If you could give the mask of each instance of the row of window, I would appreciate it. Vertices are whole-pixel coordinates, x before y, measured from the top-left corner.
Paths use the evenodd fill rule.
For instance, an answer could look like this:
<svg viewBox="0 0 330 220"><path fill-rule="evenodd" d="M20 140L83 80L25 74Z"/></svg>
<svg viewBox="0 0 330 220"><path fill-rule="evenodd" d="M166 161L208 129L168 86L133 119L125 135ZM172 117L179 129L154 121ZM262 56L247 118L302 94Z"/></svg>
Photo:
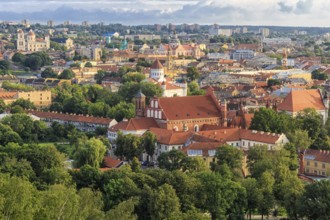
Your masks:
<svg viewBox="0 0 330 220"><path fill-rule="evenodd" d="M318 167L318 162L314 161L314 167ZM322 168L325 169L326 168L326 164L324 163L322 163ZM309 166L310 166L310 162L311 161L307 160L306 165Z"/></svg>
<svg viewBox="0 0 330 220"><path fill-rule="evenodd" d="M310 173L308 174L314 173L312 174L319 175L326 176L326 172L325 171L321 171L315 170L314 171L312 170L306 169L306 173Z"/></svg>

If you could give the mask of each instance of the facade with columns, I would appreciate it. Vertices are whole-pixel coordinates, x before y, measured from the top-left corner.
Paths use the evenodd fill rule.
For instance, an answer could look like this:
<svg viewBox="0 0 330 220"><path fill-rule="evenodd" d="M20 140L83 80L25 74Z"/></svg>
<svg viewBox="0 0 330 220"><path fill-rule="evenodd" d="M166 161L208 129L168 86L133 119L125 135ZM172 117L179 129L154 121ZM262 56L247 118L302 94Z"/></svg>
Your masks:
<svg viewBox="0 0 330 220"><path fill-rule="evenodd" d="M50 39L49 35L45 35L45 37L43 38L36 38L35 34L31 29L26 35L23 30L19 29L17 32L17 50L20 51L28 51L32 52L43 51L48 50L50 47Z"/></svg>

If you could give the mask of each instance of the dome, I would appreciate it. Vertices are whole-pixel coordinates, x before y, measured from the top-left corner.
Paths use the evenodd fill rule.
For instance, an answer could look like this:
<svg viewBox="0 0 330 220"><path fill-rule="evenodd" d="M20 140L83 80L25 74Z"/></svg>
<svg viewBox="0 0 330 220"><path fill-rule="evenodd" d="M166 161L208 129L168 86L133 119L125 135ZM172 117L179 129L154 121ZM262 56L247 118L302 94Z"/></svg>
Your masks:
<svg viewBox="0 0 330 220"><path fill-rule="evenodd" d="M30 36L35 36L34 32L31 30L30 30L28 34Z"/></svg>

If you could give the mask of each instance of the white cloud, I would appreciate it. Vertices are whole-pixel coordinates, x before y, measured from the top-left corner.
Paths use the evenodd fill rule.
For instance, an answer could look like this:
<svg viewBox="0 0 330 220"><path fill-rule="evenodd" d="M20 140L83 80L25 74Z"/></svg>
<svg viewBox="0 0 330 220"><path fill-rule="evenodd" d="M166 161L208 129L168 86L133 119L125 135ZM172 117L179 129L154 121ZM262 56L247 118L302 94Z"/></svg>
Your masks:
<svg viewBox="0 0 330 220"><path fill-rule="evenodd" d="M166 23L170 22L175 23L199 23L208 24L217 23L221 24L266 25L281 25L310 26L327 26L330 16L327 12L330 8L329 0L229 0L146 0L63 0L0 0L0 11L23 13L26 17L28 12L44 13L41 17L51 16L50 10L69 8L79 10L84 10L90 13L95 11L95 15L89 15L94 19L101 19L106 22L106 12L110 18L108 21L113 23L113 21L125 23ZM77 20L83 20L78 12L74 11L73 15L67 15ZM10 13L6 13L9 17L6 19L10 20ZM49 10L46 12L39 12L44 10ZM99 13L100 11L105 13ZM77 17L72 16L77 15Z"/></svg>

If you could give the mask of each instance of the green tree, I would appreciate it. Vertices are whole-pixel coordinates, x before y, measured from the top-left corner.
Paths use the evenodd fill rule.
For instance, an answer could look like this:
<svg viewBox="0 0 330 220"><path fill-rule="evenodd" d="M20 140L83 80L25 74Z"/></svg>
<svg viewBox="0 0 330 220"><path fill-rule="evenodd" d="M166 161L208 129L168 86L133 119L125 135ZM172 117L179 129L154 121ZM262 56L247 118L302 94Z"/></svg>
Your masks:
<svg viewBox="0 0 330 220"><path fill-rule="evenodd" d="M260 189L261 195L261 199L259 205L258 203L258 208L259 212L262 216L262 220L265 215L268 216L270 213L271 209L273 209L275 204L275 199L273 193L273 186L275 182L275 181L273 177L270 172L266 171L267 172L264 172L258 180L258 188Z"/></svg>
<svg viewBox="0 0 330 220"><path fill-rule="evenodd" d="M34 219L34 215L38 208L38 203L39 203L36 190L31 183L23 179L16 177L9 177L2 174L0 176L0 219Z"/></svg>
<svg viewBox="0 0 330 220"><path fill-rule="evenodd" d="M307 185L305 188L305 192L304 192L299 200L300 201L299 206L299 213L301 217L305 217L308 219L317 220L315 219L322 220L327 220L330 215L330 183L327 179L322 181L318 181L312 184Z"/></svg>
<svg viewBox="0 0 330 220"><path fill-rule="evenodd" d="M142 142L142 144L144 149L148 155L148 162L150 157L151 158L152 158L154 154L156 146L157 139L156 135L148 131L143 135Z"/></svg>
<svg viewBox="0 0 330 220"><path fill-rule="evenodd" d="M0 70L7 71L10 69L10 63L8 61L4 60L0 60Z"/></svg>
<svg viewBox="0 0 330 220"><path fill-rule="evenodd" d="M38 56L34 55L30 55L32 56L28 56L25 60L25 66L31 68L33 70L39 70L43 63L42 58Z"/></svg>
<svg viewBox="0 0 330 220"><path fill-rule="evenodd" d="M79 209L79 215L80 219L93 220L95 219L100 220L105 218L104 213L102 210L103 208L103 204L102 193L98 191L93 191L92 189L88 188L82 188L84 189L80 189L78 193L79 197L79 206L78 211Z"/></svg>
<svg viewBox="0 0 330 220"><path fill-rule="evenodd" d="M302 130L306 130L308 132L309 136L312 140L315 140L318 136L320 134L323 123L321 115L317 113L315 109L309 108L308 108L298 113L298 114L296 118L297 121Z"/></svg>
<svg viewBox="0 0 330 220"><path fill-rule="evenodd" d="M121 219L122 220L136 220L138 219L136 214L134 214L134 210L136 205L137 205L137 200L133 198L132 198L130 199L129 199L120 203L112 209L107 212L106 215L106 219L111 220Z"/></svg>
<svg viewBox="0 0 330 220"><path fill-rule="evenodd" d="M184 159L186 156L182 151L178 150L172 150L170 151L161 153L159 157L158 156L159 167L164 169L171 170L177 170L182 168L183 163L182 163Z"/></svg>
<svg viewBox="0 0 330 220"><path fill-rule="evenodd" d="M235 209L236 203L241 199L245 200L245 190L239 184L232 181L224 178L218 174L214 173L204 172L197 175L197 178L201 181L200 189L198 189L198 193L199 203L200 208L206 211L210 212L212 219L227 219L231 216L235 215L240 216L243 214L239 210ZM245 204L241 204L241 209L245 208Z"/></svg>
<svg viewBox="0 0 330 220"><path fill-rule="evenodd" d="M13 57L12 56L12 61L15 62L19 63L24 64L26 58L24 57L26 56L20 53L15 53Z"/></svg>
<svg viewBox="0 0 330 220"><path fill-rule="evenodd" d="M11 102L11 107L15 106L19 106L23 108L24 109L36 109L35 105L29 100L28 100L22 98L15 100L12 104Z"/></svg>
<svg viewBox="0 0 330 220"><path fill-rule="evenodd" d="M134 72L130 72L126 74L123 77L123 83L130 82L138 82L138 83L144 80L145 79L145 75L140 73Z"/></svg>
<svg viewBox="0 0 330 220"><path fill-rule="evenodd" d="M6 109L6 105L4 101L2 100L0 100L0 114L4 112Z"/></svg>
<svg viewBox="0 0 330 220"><path fill-rule="evenodd" d="M252 214L259 206L259 204L261 200L261 192L258 187L256 179L252 178L248 178L243 180L242 185L245 189L246 190L246 194L247 204L246 209L249 216L249 219L251 220Z"/></svg>
<svg viewBox="0 0 330 220"><path fill-rule="evenodd" d="M139 157L142 154L143 150L141 143L142 142L141 138L131 134L125 135L123 135L120 131L116 140L116 145L115 154L120 157L123 158L124 156L127 160L131 160L135 157Z"/></svg>
<svg viewBox="0 0 330 220"><path fill-rule="evenodd" d="M74 219L78 216L79 206L79 197L74 188L68 188L63 185L51 185L47 191L40 192L39 196L41 199L42 208L38 210L36 214L35 219Z"/></svg>
<svg viewBox="0 0 330 220"><path fill-rule="evenodd" d="M119 177L111 179L110 179L108 183L104 185L104 192L105 210L108 210L114 207L120 203L128 199L138 195L139 191L139 190L135 183L128 177L118 178Z"/></svg>
<svg viewBox="0 0 330 220"><path fill-rule="evenodd" d="M284 113L278 113L273 110L274 109L268 108L260 108L259 110L254 113L254 117L252 119L251 124L249 129L251 130L255 130L267 132L282 133L291 130L293 130L295 127L294 119L293 119L288 115Z"/></svg>
<svg viewBox="0 0 330 220"><path fill-rule="evenodd" d="M165 219L169 219L173 218L179 214L180 214L180 203L175 191L172 186L168 184L164 184L151 194L151 198L150 198L148 206L148 210L150 214L150 219L152 220Z"/></svg>
<svg viewBox="0 0 330 220"><path fill-rule="evenodd" d="M188 67L187 70L187 75L186 75L189 80L191 81L196 80L200 78L201 74L197 68L195 67Z"/></svg>
<svg viewBox="0 0 330 220"><path fill-rule="evenodd" d="M310 137L309 136L307 131L298 129L291 132L287 135L290 141L296 149L305 149L309 148L312 143L312 141Z"/></svg>
<svg viewBox="0 0 330 220"><path fill-rule="evenodd" d="M114 106L110 109L108 113L108 117L116 119L116 121L120 122L121 121L125 118L125 119L129 119L134 117L135 115L135 106L131 103L120 102L120 103Z"/></svg>
<svg viewBox="0 0 330 220"><path fill-rule="evenodd" d="M281 81L277 79L269 79L267 82L267 86L270 87L277 85L281 85Z"/></svg>
<svg viewBox="0 0 330 220"><path fill-rule="evenodd" d="M140 162L137 157L134 157L132 160L131 164L130 165L133 172L140 172L142 171L141 168Z"/></svg>
<svg viewBox="0 0 330 220"><path fill-rule="evenodd" d="M86 62L85 67L93 67L93 66L91 62Z"/></svg>
<svg viewBox="0 0 330 220"><path fill-rule="evenodd" d="M204 95L205 94L205 90L200 89L198 83L194 80L195 81L191 81L188 85L188 96Z"/></svg>
<svg viewBox="0 0 330 220"><path fill-rule="evenodd" d="M59 75L59 79L71 79L75 77L75 76L73 72L71 69L66 69Z"/></svg>
<svg viewBox="0 0 330 220"><path fill-rule="evenodd" d="M80 167L87 164L93 167L98 168L102 162L106 152L106 148L102 141L99 140L95 138L92 138L86 141L82 140L78 140L78 144L74 154L75 163L76 167Z"/></svg>
<svg viewBox="0 0 330 220"><path fill-rule="evenodd" d="M224 144L226 145L220 146L222 147L217 148L216 153L217 164L220 166L227 164L231 170L239 169L239 171L242 167L243 154L241 150L230 145Z"/></svg>
<svg viewBox="0 0 330 220"><path fill-rule="evenodd" d="M41 77L44 78L57 78L57 75L53 69L49 67L47 67L43 72L42 70Z"/></svg>
<svg viewBox="0 0 330 220"><path fill-rule="evenodd" d="M328 79L328 75L326 73L322 73L321 71L317 69L317 70L312 71L312 79L324 80Z"/></svg>

